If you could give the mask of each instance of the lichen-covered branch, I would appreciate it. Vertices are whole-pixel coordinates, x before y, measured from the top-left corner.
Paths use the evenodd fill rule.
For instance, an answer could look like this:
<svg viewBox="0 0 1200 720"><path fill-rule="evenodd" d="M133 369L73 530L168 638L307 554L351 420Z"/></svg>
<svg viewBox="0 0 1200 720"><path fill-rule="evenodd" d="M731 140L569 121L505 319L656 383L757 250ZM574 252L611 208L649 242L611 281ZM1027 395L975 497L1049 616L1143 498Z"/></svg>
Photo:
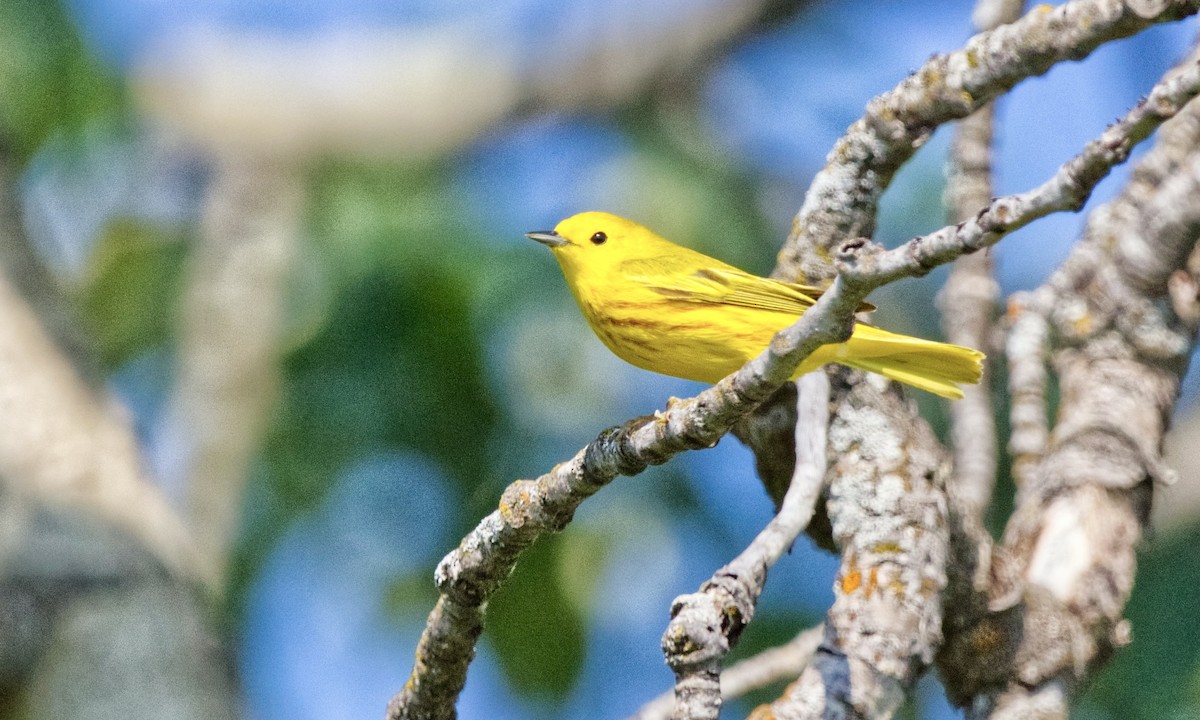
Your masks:
<svg viewBox="0 0 1200 720"><path fill-rule="evenodd" d="M1200 63L1192 62L1156 85L1148 96L1073 158L1058 169L1054 177L1030 191L995 199L970 220L914 239L892 252L868 255L869 264L860 262L860 270L886 282L906 276L920 275L967 252L973 252L993 244L1005 235L1051 213L1080 210L1095 186L1118 164L1125 160L1132 148L1200 92Z"/></svg>
<svg viewBox="0 0 1200 720"><path fill-rule="evenodd" d="M926 263L946 261L938 247L977 247L991 243L993 231L1008 232L1041 216L1048 210L1080 207L1092 189L1113 164L1127 157L1129 148L1200 89L1200 70L1194 63L1156 86L1148 99L1062 167L1053 179L1029 192L995 200L970 221L914 240L895 251L861 255L854 270L885 277L892 272L918 274ZM853 712L865 716L888 716L915 676L911 671L930 659L941 637L913 632L892 640L889 650L900 648L918 652L883 655L875 647L864 653L837 633L838 623L832 611L827 627L828 638L812 667L769 711L775 717L812 717L833 712ZM1002 552L990 564L981 547L968 542L976 537L983 543L987 538L959 517L945 530L961 542L954 549L956 575L961 578L947 596L963 601L965 612L954 615L955 632L975 612L982 614L991 602L1012 597L1011 584L999 582L991 589L986 586L987 573L1010 573ZM857 436L864 441L887 437L904 438L918 426L911 411L898 413L890 422ZM872 614L869 607L853 613L858 626L870 628L865 637L877 638L880 633L870 624L877 618L895 617L895 608ZM929 562L908 567L909 573L930 575L941 571L935 556L927 555ZM857 669L854 682L837 684L836 680L855 668L851 658L877 658L876 664L866 661ZM913 627L936 627L940 617L936 603L929 604L935 613ZM844 545L843 577L858 578L855 565L848 563ZM938 447L931 438L912 447L925 450ZM837 509L830 504L831 521L838 527ZM888 520L903 526L904 520L899 512ZM863 530L844 534L855 543ZM842 266L838 280L847 279L847 268ZM930 496L945 498L935 486ZM964 634L970 643L979 636ZM859 482L858 489L871 483Z"/></svg>
<svg viewBox="0 0 1200 720"><path fill-rule="evenodd" d="M668 664L676 674L674 719L718 718L721 705L721 672L724 658L751 620L771 567L789 550L812 518L828 468L826 453L826 429L829 422L829 383L826 374L817 372L805 375L797 381L796 465L794 475L777 514L741 554L715 573L696 593L676 598L672 605L671 621L662 639L663 650Z"/></svg>
<svg viewBox="0 0 1200 720"><path fill-rule="evenodd" d="M1016 22L974 36L961 50L934 56L896 88L870 101L864 116L853 123L828 156L826 167L815 177L780 256L774 276L816 282L833 276L829 258L836 245L851 237L872 236L878 201L897 169L910 158L938 125L970 115L1023 79L1042 74L1059 61L1081 59L1103 43L1131 35L1153 24L1179 19L1200 10L1198 1L1126 2L1119 0L1072 0L1056 7L1041 4Z"/></svg>
<svg viewBox="0 0 1200 720"><path fill-rule="evenodd" d="M754 718L890 717L904 700L907 691L933 659L941 638L941 592L945 585L949 533L944 485L948 477L949 465L926 423L910 421L911 408L898 390L877 377L866 381L855 378L836 410L829 429L832 464L828 508L835 538L841 550L842 566L834 586L835 601L828 614L823 639L812 662L778 700L755 711Z"/></svg>
<svg viewBox="0 0 1200 720"><path fill-rule="evenodd" d="M982 688L973 703L977 717L1028 718L1035 708L1041 717L1067 718L1070 699L1095 667L1129 639L1129 627L1120 617L1133 585L1137 546L1146 523L1154 482L1172 478L1161 457L1162 441L1195 338L1195 311L1200 282L1184 269L1200 238L1200 209L1194 201L1200 189L1200 110L1194 102L1165 128L1120 197L1092 214L1084 237L1061 270L1048 283L1053 302L1045 311L1062 346L1052 355L1061 387L1061 406L1047 451L1020 495L1020 503L1006 531L1005 544L1024 570L1025 594L1022 621L1007 626L1013 659L997 689Z"/></svg>
<svg viewBox="0 0 1200 720"><path fill-rule="evenodd" d="M388 718L454 718L454 703L463 686L476 639L481 631L486 602L512 570L521 552L542 534L563 529L580 503L619 475L632 476L683 451L710 447L739 419L779 388L802 359L821 345L848 337L854 312L873 286L868 278L837 284L793 325L777 334L765 351L737 372L693 398L672 402L666 410L608 430L570 459L536 480L516 481L504 492L498 509L483 520L438 566L435 576L441 595L418 644L413 671L403 689L389 704ZM849 249L848 260L859 247Z"/></svg>
<svg viewBox="0 0 1200 720"><path fill-rule="evenodd" d="M816 626L803 631L791 640L781 645L770 648L730 666L721 673L720 684L721 698L723 702L738 698L752 691L767 687L776 683L794 679L807 667L823 636L823 626ZM643 706L628 720L668 720L677 704L674 690L663 693Z"/></svg>
<svg viewBox="0 0 1200 720"><path fill-rule="evenodd" d="M988 363L980 384L963 388L964 398L949 405L951 442L954 460L957 496L976 516L981 515L989 502L995 484L997 445L990 386L992 371ZM991 254L975 253L955 261L950 274L938 297L944 331L950 343L979 349L991 355L990 333L993 328L999 294ZM962 222L993 198L992 176L992 152L994 105L989 103L959 122L951 148L945 202L950 222ZM976 30L987 31L1019 19L1023 5L1022 0L978 0L973 14Z"/></svg>
<svg viewBox="0 0 1200 720"><path fill-rule="evenodd" d="M1009 364L1008 386L1010 402L1010 430L1008 450L1012 458L1012 477L1017 487L1025 487L1044 454L1049 434L1049 424L1046 405L1048 377L1046 367L1049 326L1039 307L1048 300L1037 301L1032 293L1017 293L1010 299L1008 316L1009 328L1006 340L1006 353Z"/></svg>
<svg viewBox="0 0 1200 720"><path fill-rule="evenodd" d="M1054 9L1042 4L1016 22L976 35L961 49L947 55L937 55L897 87L872 101L863 117L854 123L828 156L825 168L816 176L779 257L773 276L817 283L833 274L830 260L838 244L851 237L869 235L874 226L878 201L894 174L938 125L973 113L1024 78L1043 73L1057 61L1083 58L1101 43L1131 35L1149 25L1173 20L1197 12L1200 2L1121 2L1117 0L1073 0ZM767 402L738 426L738 434L755 452L757 467L773 497L778 498L789 474L791 405L784 397ZM1010 11L998 6L979 9L982 20ZM1003 224L1006 210L991 219Z"/></svg>

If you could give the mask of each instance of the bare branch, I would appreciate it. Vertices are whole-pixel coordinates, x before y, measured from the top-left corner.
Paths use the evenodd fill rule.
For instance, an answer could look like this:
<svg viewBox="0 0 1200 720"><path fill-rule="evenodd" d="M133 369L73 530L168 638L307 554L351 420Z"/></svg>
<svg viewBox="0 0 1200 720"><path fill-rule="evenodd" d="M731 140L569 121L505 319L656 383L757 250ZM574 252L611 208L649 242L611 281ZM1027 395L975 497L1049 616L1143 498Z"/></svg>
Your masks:
<svg viewBox="0 0 1200 720"><path fill-rule="evenodd" d="M717 718L721 706L720 676L722 661L753 617L755 606L765 584L769 570L792 546L811 520L827 472L826 431L829 421L829 380L823 372L812 372L798 379L795 473L778 513L739 556L716 572L696 593L676 598L672 606L672 619L661 641L667 662L676 675L674 719Z"/></svg>
<svg viewBox="0 0 1200 720"><path fill-rule="evenodd" d="M1200 7L1196 0L1130 4L1119 0L1072 0L1057 7L1040 5L1016 22L975 36L959 51L932 57L924 66L891 91L871 100L865 115L853 124L830 152L825 168L815 177L780 256L774 276L816 282L833 275L826 257L846 238L872 235L878 200L897 169L922 145L934 128L947 121L966 117L1025 78L1042 74L1059 61L1080 59L1104 42L1132 35L1148 26L1194 14Z"/></svg>
<svg viewBox="0 0 1200 720"><path fill-rule="evenodd" d="M721 673L721 698L723 702L738 698L749 692L797 677L809 663L819 644L823 633L823 626L816 626L803 631L787 643L771 648L730 666ZM644 705L628 720L666 720L671 716L676 700L674 691L667 691Z"/></svg>
<svg viewBox="0 0 1200 720"><path fill-rule="evenodd" d="M1093 212L1083 238L1051 279L1029 297L1034 310L1022 310L1012 340L1031 347L1018 353L1018 373L1038 374L1046 334L1051 328L1065 345L1054 354L1063 395L1057 423L1041 458L1027 463L1017 509L996 557L1005 557L1017 580L1019 605L999 608L960 637L978 660L946 675L948 689L956 701L970 704L972 716L999 718L1066 718L1070 699L1093 670L1128 639L1129 630L1120 615L1133 583L1136 547L1147 517L1153 480L1168 480L1173 476L1162 460L1162 441L1195 334L1194 305L1200 285L1185 268L1200 236L1200 209L1182 198L1195 198L1200 185L1200 104L1192 102L1164 128L1119 198ZM1165 86L1195 71L1195 56L1159 84ZM1030 317L1030 341L1020 341L1026 316ZM1027 406L1044 423L1044 407Z"/></svg>
<svg viewBox="0 0 1200 720"><path fill-rule="evenodd" d="M1124 161L1134 146L1177 112L1200 91L1200 63L1193 62L1177 73L1173 73L1154 87L1149 95L1128 113L1059 169L1054 177L1033 190L996 199L971 220L910 241L894 251L869 255L858 261L856 272L862 272L881 284L901 277L922 275L938 265L991 245L1007 234L1051 213L1063 211L1077 211L1084 205L1092 190L1116 165Z"/></svg>
<svg viewBox="0 0 1200 720"><path fill-rule="evenodd" d="M951 437L954 456L957 497L966 505L966 510L980 517L989 503L995 483L997 451L996 431L991 396L991 364L986 364L980 385L964 388L962 401L949 404ZM976 253L957 260L938 297L944 331L949 342L991 353L990 331L993 326L999 294L991 254ZM992 199L992 147L994 104L988 103L959 123L950 151L949 172L945 201L951 223L963 221ZM978 0L973 16L978 30L985 31L1016 20L1021 14L1022 0Z"/></svg>
<svg viewBox="0 0 1200 720"><path fill-rule="evenodd" d="M838 405L830 428L831 478L828 507L834 535L841 549L842 567L834 585L835 601L827 616L824 638L811 664L785 694L760 713L775 718L848 717L889 717L902 704L905 694L933 658L941 637L941 592L944 587L949 537L945 486L949 467L927 424L907 421L911 409L896 388L876 379L860 382L854 379L843 402Z"/></svg>
<svg viewBox="0 0 1200 720"><path fill-rule="evenodd" d="M949 404L956 479L959 495L972 513L981 514L990 500L996 473L996 432L991 399L991 368L987 364L980 385L964 387L962 400ZM953 344L976 348L990 354L989 332L994 323L999 289L993 275L993 263L990 253L980 252L958 259L938 297L946 338ZM947 199L952 223L962 221L979 208L987 205L993 195L991 181L991 149L993 106L989 104L960 123L951 152L951 170L947 188Z"/></svg>
<svg viewBox="0 0 1200 720"><path fill-rule="evenodd" d="M265 430L275 398L283 320L284 295L295 249L302 195L299 177L293 170L253 154L244 158L221 157L204 214L199 242L188 272L182 323L179 376L171 400L168 427L179 457L173 471L187 488L189 521L206 576L223 579L230 545L236 537L249 465Z"/></svg>
<svg viewBox="0 0 1200 720"><path fill-rule="evenodd" d="M1174 476L1161 459L1162 440L1195 337L1195 322L1175 315L1172 303L1162 302L1183 283L1193 298L1199 286L1190 274L1179 275L1200 239L1200 209L1192 201L1200 189L1200 108L1193 102L1167 127L1120 197L1093 214L1083 239L1048 285L1053 291L1051 322L1066 345L1054 355L1062 390L1061 407L1047 453L1021 494L1019 506L1006 531L1005 543L1026 571L1025 619L1012 635L1015 655L1006 687L996 694L986 693L975 702L982 716L1001 718L1027 717L1034 707L1045 717L1067 717L1068 704L1083 679L1117 647L1128 641L1129 627L1120 617L1133 583L1137 548L1148 514L1153 480L1168 481Z"/></svg>

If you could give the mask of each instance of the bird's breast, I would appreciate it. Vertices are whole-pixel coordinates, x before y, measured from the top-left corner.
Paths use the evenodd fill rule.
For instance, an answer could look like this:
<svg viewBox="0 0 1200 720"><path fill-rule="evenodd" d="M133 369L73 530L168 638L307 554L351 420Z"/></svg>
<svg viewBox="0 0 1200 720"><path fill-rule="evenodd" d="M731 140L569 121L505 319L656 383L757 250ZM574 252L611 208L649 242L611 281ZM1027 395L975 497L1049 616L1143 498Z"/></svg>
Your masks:
<svg viewBox="0 0 1200 720"><path fill-rule="evenodd" d="M769 318L761 311L665 297L651 290L632 289L607 295L580 294L578 298L583 314L601 341L620 358L636 366L667 375L706 382L714 382L734 371L765 348L774 332L790 323L790 317Z"/></svg>

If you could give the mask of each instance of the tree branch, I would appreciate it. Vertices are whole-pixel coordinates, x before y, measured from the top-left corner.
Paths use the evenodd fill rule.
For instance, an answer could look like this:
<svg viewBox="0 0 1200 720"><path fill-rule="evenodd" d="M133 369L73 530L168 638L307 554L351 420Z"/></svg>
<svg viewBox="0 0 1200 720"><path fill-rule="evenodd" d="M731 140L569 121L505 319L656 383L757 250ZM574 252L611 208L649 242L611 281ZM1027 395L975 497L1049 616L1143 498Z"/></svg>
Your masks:
<svg viewBox="0 0 1200 720"><path fill-rule="evenodd" d="M835 285L859 271L878 279L898 274L922 274L923 269L946 260L942 247L952 255L995 242L994 232L1007 233L1053 210L1079 207L1111 166L1127 157L1130 147L1200 90L1200 67L1193 63L1157 84L1150 96L1059 170L1055 177L1032 191L995 200L970 221L914 240L894 251L859 254L852 269L843 262ZM873 647L856 648L837 632L836 603L827 624L827 640L813 665L783 699L770 706L774 717L810 717L814 708L822 708L821 712L854 712L866 716L888 716L915 676L914 669L927 662L940 639L916 632L893 637L890 654ZM1013 595L1012 583L1000 582L988 589L985 579L989 571L1001 575L1011 572L1003 552L990 565L984 554L986 535L962 519L952 519L950 530L961 543L954 548L955 586L947 589L947 596L964 600L949 621L957 632L975 614ZM880 437L906 438L914 424L910 413L899 413L883 426L873 425L856 436L860 442L875 442ZM857 624L849 629L876 638L884 634L871 624L879 617L897 616L869 606L855 609ZM850 578L849 587L856 590L861 582L861 552L848 553L843 541L843 578ZM902 567L898 572L929 577L931 572L940 572L936 551L930 551L927 567ZM940 616L931 614L910 628L937 627ZM905 523L902 507L888 520L902 527L921 527L916 523ZM859 527L845 536L854 544L871 531ZM938 445L930 438L912 446L930 452ZM871 480L863 479L853 485L860 492L871 485ZM902 607L909 598L900 594L889 600ZM831 507L831 519L837 529L836 509ZM932 497L939 493L937 484L928 491ZM851 676L849 685L839 679ZM939 612L933 602L929 612ZM897 648L911 652L896 654Z"/></svg>
<svg viewBox="0 0 1200 720"><path fill-rule="evenodd" d="M104 397L88 385L55 344L31 308L10 283L6 268L0 268L0 479L25 499L34 498L52 507L72 508L101 519L136 539L182 582L203 579L186 526L147 473L125 411L113 399ZM0 202L5 205L0 233L21 233L12 174L0 167Z"/></svg>
<svg viewBox="0 0 1200 720"><path fill-rule="evenodd" d="M1041 74L1056 62L1084 57L1103 42L1131 35L1148 25L1195 13L1200 3L1122 3L1118 0L1074 0L1056 8L1042 5L1014 23L975 36L959 51L934 57L899 86L871 101L864 116L854 123L828 156L826 166L814 179L772 276L818 283L833 274L830 262L838 244L850 237L869 234L874 225L878 200L898 167L910 157L937 125L972 113L1026 77ZM758 468L769 491L777 498L790 473L791 404L783 397L767 402L738 426L738 434L754 451ZM1003 222L1005 212L991 219Z"/></svg>
<svg viewBox="0 0 1200 720"><path fill-rule="evenodd" d="M482 627L483 605L513 568L521 552L545 532L562 530L580 503L619 475L634 475L685 450L710 447L738 420L778 389L800 362L822 344L841 342L849 336L854 312L870 291L902 277L923 275L934 267L997 242L1005 234L1054 211L1080 208L1092 189L1129 150L1200 89L1200 66L1194 65L1156 86L1148 101L1141 104L1060 169L1055 177L1032 191L995 200L972 220L913 240L889 252L861 238L842 244L834 261L840 274L815 306L773 338L768 348L738 371L693 398L671 403L666 411L607 430L568 461L534 481L517 481L505 491L498 509L486 518L440 563L435 576L441 596L420 640L412 676L389 706L388 718L453 718L453 704L464 683L474 641Z"/></svg>
<svg viewBox="0 0 1200 720"><path fill-rule="evenodd" d="M1094 213L1083 238L1062 269L1046 285L1054 291L1047 315L1065 346L1053 355L1062 388L1061 407L1047 453L1033 473L1004 537L1007 548L1021 561L1027 585L1022 623L1012 628L1013 660L1005 686L997 692L984 691L975 701L978 717L1025 718L1036 707L1041 717L1067 717L1069 701L1083 680L1119 646L1128 642L1129 628L1120 616L1133 584L1137 543L1147 520L1153 480L1168 481L1174 476L1161 459L1162 441L1195 338L1194 316L1176 314L1169 297L1184 298L1194 307L1200 286L1194 276L1182 271L1200 239L1200 209L1192 201L1200 191L1200 109L1194 101L1166 128L1120 197Z"/></svg>
<svg viewBox="0 0 1200 720"><path fill-rule="evenodd" d="M1040 308L1048 301L1045 297L1039 302L1032 293L1017 293L1009 301L1009 330L1006 341L1006 353L1009 365L1008 387L1010 399L1010 431L1008 450L1012 458L1012 477L1018 488L1028 485L1031 476L1044 454L1049 435L1049 424L1047 416L1046 392L1048 380L1046 367L1049 326Z"/></svg>
<svg viewBox="0 0 1200 720"><path fill-rule="evenodd" d="M1045 286L1017 298L1009 347L1014 403L1015 473L1020 484L1019 505L991 562L990 613L959 617L960 632L948 634L941 665L947 690L954 702L967 705L973 717L1065 717L1068 700L1093 667L1127 639L1128 630L1119 617L1133 579L1133 548L1144 522L1150 479L1170 476L1160 459L1162 436L1194 333L1197 283L1193 276L1179 272L1196 246L1200 212L1184 198L1195 198L1200 170L1200 108L1194 100L1160 130L1158 141L1138 166L1120 198L1094 211L1083 238ZM1059 420L1047 448L1044 357L1050 329L1069 345L1055 354L1063 390ZM1167 74L1131 116L1167 95L1180 99L1167 89L1193 84L1198 54ZM1176 315L1162 302L1169 292Z"/></svg>
<svg viewBox="0 0 1200 720"><path fill-rule="evenodd" d="M1195 14L1200 8L1199 1L1125 2L1118 0L1072 0L1057 7L1040 5L1016 22L975 36L959 51L934 56L894 89L870 101L864 116L852 124L830 153L825 168L815 177L780 256L774 276L815 283L832 276L828 256L846 238L873 235L878 200L898 168L910 158L939 124L969 115L1025 78L1042 74L1059 61L1080 59L1105 42L1133 35L1151 25Z"/></svg>
<svg viewBox="0 0 1200 720"><path fill-rule="evenodd" d="M991 395L991 364L985 364L983 377L978 385L963 388L964 398L949 405L951 443L953 448L957 495L975 515L981 516L988 504L995 484L997 451L996 432ZM1000 291L994 276L993 258L989 253L976 253L956 260L950 274L938 297L944 331L950 343L979 349L990 355L992 350L991 335ZM962 222L992 199L992 147L994 104L988 103L959 123L950 151L949 169L945 201L950 222ZM1023 0L978 0L973 16L978 30L985 31L1016 20L1022 11Z"/></svg>
<svg viewBox="0 0 1200 720"><path fill-rule="evenodd" d="M721 703L720 680L722 661L751 620L771 567L789 550L812 518L828 467L826 456L826 431L829 421L829 380L823 372L807 373L797 381L796 465L793 479L777 514L741 554L714 574L696 593L678 597L672 604L672 619L661 641L667 663L676 674L674 719L718 718Z"/></svg>
<svg viewBox="0 0 1200 720"><path fill-rule="evenodd" d="M171 396L167 426L178 457L172 471L186 487L188 518L205 575L222 582L230 548L237 535L250 463L260 443L276 395L285 292L295 250L302 197L301 181L293 169L257 155L237 159L227 154L217 158L218 166L204 213L199 243L187 273L181 327L179 375Z"/></svg>
<svg viewBox="0 0 1200 720"><path fill-rule="evenodd" d="M756 712L754 717L789 718L834 717L889 717L901 705L906 692L933 658L941 635L941 592L946 583L945 570L949 537L944 486L949 467L927 424L907 421L912 409L896 388L879 379L852 378L830 426L831 478L828 508L835 539L841 549L842 566L834 585L835 601L827 616L823 640L812 662L780 699Z"/></svg>
<svg viewBox="0 0 1200 720"><path fill-rule="evenodd" d="M809 663L819 644L823 633L821 625L803 631L785 644L770 648L726 668L721 675L721 698L723 702L738 698L749 692L797 677ZM668 691L645 704L628 720L667 720L671 715L676 704L675 691Z"/></svg>

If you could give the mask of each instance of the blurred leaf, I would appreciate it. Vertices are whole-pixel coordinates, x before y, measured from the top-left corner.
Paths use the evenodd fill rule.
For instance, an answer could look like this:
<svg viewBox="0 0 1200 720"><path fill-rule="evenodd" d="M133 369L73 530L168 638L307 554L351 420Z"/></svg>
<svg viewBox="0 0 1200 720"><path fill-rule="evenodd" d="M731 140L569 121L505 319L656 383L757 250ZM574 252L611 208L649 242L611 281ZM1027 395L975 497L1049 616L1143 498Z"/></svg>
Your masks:
<svg viewBox="0 0 1200 720"><path fill-rule="evenodd" d="M490 459L480 448L490 442L499 415L485 382L478 333L472 324L469 293L447 269L417 258L406 267L378 266L374 272L351 278L339 278L345 285L334 288L327 321L311 341L296 350L285 362L283 393L265 446L262 479L271 485L268 495L278 500L273 512L256 517L261 526L249 528L245 548L255 556L241 558L238 583L249 580L258 561L293 518L318 504L338 473L363 453L403 447L430 457L447 470L461 488L478 486L490 467Z"/></svg>
<svg viewBox="0 0 1200 720"><path fill-rule="evenodd" d="M79 129L88 119L116 110L122 102L120 87L88 53L61 5L51 0L6 0L0 4L0 100L0 133L13 141L19 154L29 156L57 129Z"/></svg>
<svg viewBox="0 0 1200 720"><path fill-rule="evenodd" d="M395 578L388 586L385 597L385 603L388 613L406 622L423 623L427 614L437 601L438 594L431 580L433 573L432 568L424 568L420 571Z"/></svg>
<svg viewBox="0 0 1200 720"><path fill-rule="evenodd" d="M328 163L315 173L311 195L313 206L312 231L317 240L325 245L330 262L346 277L355 278L380 272L391 266L404 266L417 259L441 265L445 270L470 273L474 268L463 242L472 238L463 225L462 214L446 172L435 169L347 163Z"/></svg>
<svg viewBox="0 0 1200 720"><path fill-rule="evenodd" d="M617 201L620 206L629 208L629 214L672 240L714 256L751 272L762 274L769 272L783 238L774 236L758 211L759 181L719 148L698 123L667 103L662 107L643 107L626 119L626 127L636 141L637 153L609 171L621 176L617 184L627 196Z"/></svg>
<svg viewBox="0 0 1200 720"><path fill-rule="evenodd" d="M1116 652L1112 661L1096 678L1084 699L1107 709L1111 717L1136 719L1197 717L1183 708L1196 706L1196 679L1200 671L1200 625L1195 621L1200 614L1200 556L1200 524L1167 538L1152 539L1149 548L1141 555L1133 595L1126 614L1132 625L1133 641L1131 645Z"/></svg>
<svg viewBox="0 0 1200 720"><path fill-rule="evenodd" d="M80 290L80 302L84 321L96 343L101 362L108 368L115 367L136 354L167 341L170 336L175 317L185 246L158 228L131 220L121 220L110 224L98 242Z"/></svg>
<svg viewBox="0 0 1200 720"><path fill-rule="evenodd" d="M586 636L584 620L578 607L567 598L556 570L560 564L561 541L558 537L537 543L524 554L514 573L489 604L489 615L484 634L495 648L501 668L514 688L523 695L552 700L561 700L568 694L579 675L584 661Z"/></svg>
<svg viewBox="0 0 1200 720"><path fill-rule="evenodd" d="M610 534L597 532L585 526L573 527L571 532L558 536L558 558L559 566L557 572L564 595L578 610L586 612L595 604L596 588L599 577L596 569L603 566L611 550L612 540Z"/></svg>

